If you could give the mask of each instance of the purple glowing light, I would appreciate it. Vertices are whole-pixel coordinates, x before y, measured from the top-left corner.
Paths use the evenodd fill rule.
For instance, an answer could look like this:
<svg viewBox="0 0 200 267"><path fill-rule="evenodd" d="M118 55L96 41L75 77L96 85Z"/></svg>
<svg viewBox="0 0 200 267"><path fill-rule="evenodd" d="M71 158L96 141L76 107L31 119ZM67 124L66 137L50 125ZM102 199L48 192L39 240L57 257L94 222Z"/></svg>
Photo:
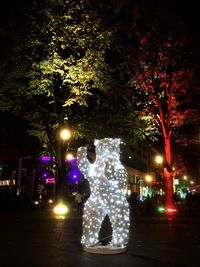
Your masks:
<svg viewBox="0 0 200 267"><path fill-rule="evenodd" d="M41 156L40 159L40 161L44 162L48 162L52 160L55 161L55 158L50 156Z"/></svg>
<svg viewBox="0 0 200 267"><path fill-rule="evenodd" d="M73 183L76 183L79 179L79 175L77 170L72 170L70 173L70 178Z"/></svg>
<svg viewBox="0 0 200 267"><path fill-rule="evenodd" d="M55 178L48 178L47 181L47 183L51 183L55 184Z"/></svg>

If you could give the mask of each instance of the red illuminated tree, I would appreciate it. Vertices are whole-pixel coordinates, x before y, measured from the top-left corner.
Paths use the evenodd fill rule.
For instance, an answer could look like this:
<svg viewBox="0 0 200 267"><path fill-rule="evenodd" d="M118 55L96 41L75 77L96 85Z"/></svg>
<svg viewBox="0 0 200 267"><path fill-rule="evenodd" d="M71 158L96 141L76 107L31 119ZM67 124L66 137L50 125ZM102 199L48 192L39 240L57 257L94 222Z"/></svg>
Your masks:
<svg viewBox="0 0 200 267"><path fill-rule="evenodd" d="M191 54L191 50L189 50L189 39L183 34L180 27L173 28L175 24L173 25L168 22L173 18L169 17L160 19L156 17L157 21L153 20L146 20L145 27L135 28L136 33L132 38L134 41L134 48L132 47L133 54L131 60L131 67L133 75L132 82L134 95L132 100L137 101L140 112L139 115L146 125L145 135L160 136L163 144L163 153L165 157L165 164L163 170L166 198L165 203L166 207L173 207L173 171L172 171L174 152L173 148L175 143L181 139L178 136L178 131L181 126L186 123L195 120L196 110L194 100L196 87L194 83L195 79L192 69L192 62L190 58Z"/></svg>

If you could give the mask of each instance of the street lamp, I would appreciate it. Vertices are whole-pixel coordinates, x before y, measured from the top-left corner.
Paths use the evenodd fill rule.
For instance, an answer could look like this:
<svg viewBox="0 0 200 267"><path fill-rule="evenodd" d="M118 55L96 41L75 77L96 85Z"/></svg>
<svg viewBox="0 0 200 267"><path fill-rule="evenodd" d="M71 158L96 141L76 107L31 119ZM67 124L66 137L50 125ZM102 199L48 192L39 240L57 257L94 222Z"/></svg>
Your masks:
<svg viewBox="0 0 200 267"><path fill-rule="evenodd" d="M57 161L57 174L56 193L56 202L59 202L66 198L65 193L65 187L66 169L65 156L68 149L69 144L67 144L66 143L70 138L71 137L71 133L69 129L65 128L63 128L59 130L58 135L58 140Z"/></svg>
<svg viewBox="0 0 200 267"><path fill-rule="evenodd" d="M151 191L151 183L153 179L151 175L147 174L145 177L146 182L149 184L149 190L147 191L150 191L150 196L152 192Z"/></svg>
<svg viewBox="0 0 200 267"><path fill-rule="evenodd" d="M66 152L68 149L68 145L70 144L67 144L67 149L65 146L65 142L71 138L71 134L70 130L66 128L62 128L59 132L57 158L57 174L56 193L56 205L53 210L54 213L61 218L65 218L65 215L68 211L68 207L64 204L65 194L65 187L66 169L65 158Z"/></svg>
<svg viewBox="0 0 200 267"><path fill-rule="evenodd" d="M159 155L158 154L155 158L155 162L160 165L163 163L163 157Z"/></svg>
<svg viewBox="0 0 200 267"><path fill-rule="evenodd" d="M63 141L67 141L66 140L70 139L71 135L71 133L69 129L64 128L64 130L63 128L60 132L60 137Z"/></svg>
<svg viewBox="0 0 200 267"><path fill-rule="evenodd" d="M145 179L147 183L151 183L152 181L152 176L151 175L147 175L146 174Z"/></svg>
<svg viewBox="0 0 200 267"><path fill-rule="evenodd" d="M156 179L160 184L162 181L162 170L163 160L163 156L159 155L156 155L155 158L155 164L156 162L155 171L156 175Z"/></svg>
<svg viewBox="0 0 200 267"><path fill-rule="evenodd" d="M187 180L187 176L185 174L183 177L184 180Z"/></svg>
<svg viewBox="0 0 200 267"><path fill-rule="evenodd" d="M70 153L69 152L66 156L66 160L70 161L74 159L74 155Z"/></svg>

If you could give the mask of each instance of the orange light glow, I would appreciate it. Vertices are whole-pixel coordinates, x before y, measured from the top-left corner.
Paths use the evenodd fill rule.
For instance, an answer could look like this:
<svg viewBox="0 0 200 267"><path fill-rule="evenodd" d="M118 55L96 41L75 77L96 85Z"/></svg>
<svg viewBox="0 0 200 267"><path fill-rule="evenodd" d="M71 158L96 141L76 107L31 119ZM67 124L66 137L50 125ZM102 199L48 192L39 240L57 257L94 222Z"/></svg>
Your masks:
<svg viewBox="0 0 200 267"><path fill-rule="evenodd" d="M166 207L165 210L166 214L169 215L173 215L177 214L178 210L176 208L172 207Z"/></svg>

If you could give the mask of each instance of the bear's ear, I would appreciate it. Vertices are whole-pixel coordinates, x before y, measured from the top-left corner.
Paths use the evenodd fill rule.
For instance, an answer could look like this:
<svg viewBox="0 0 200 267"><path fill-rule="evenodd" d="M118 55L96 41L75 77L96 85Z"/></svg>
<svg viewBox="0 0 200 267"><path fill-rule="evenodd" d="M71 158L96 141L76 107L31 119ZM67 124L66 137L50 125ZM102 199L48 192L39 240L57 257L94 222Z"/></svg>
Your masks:
<svg viewBox="0 0 200 267"><path fill-rule="evenodd" d="M99 143L99 140L97 139L94 140L94 144L96 147Z"/></svg>
<svg viewBox="0 0 200 267"><path fill-rule="evenodd" d="M120 145L121 141L121 139L119 138L115 138L115 143L116 145Z"/></svg>

